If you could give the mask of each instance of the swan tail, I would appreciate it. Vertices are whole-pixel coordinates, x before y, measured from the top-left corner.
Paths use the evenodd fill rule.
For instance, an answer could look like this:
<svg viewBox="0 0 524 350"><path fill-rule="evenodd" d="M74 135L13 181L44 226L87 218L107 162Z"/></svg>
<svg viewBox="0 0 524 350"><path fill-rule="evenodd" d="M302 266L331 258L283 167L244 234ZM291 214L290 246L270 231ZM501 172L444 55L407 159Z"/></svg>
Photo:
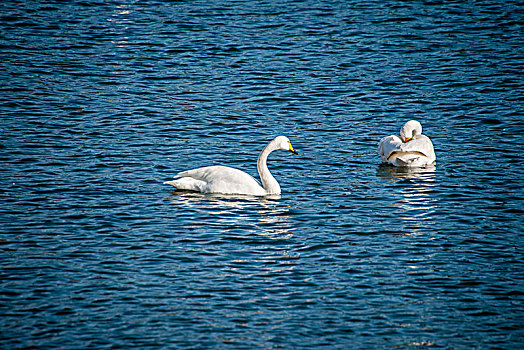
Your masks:
<svg viewBox="0 0 524 350"><path fill-rule="evenodd" d="M393 152L388 156L387 160L392 164L398 166L404 166L409 167L426 165L428 159L427 159L426 155L421 152L416 151L408 152L400 152L396 151L398 152Z"/></svg>
<svg viewBox="0 0 524 350"><path fill-rule="evenodd" d="M396 160L397 165L400 166L408 166L412 163L414 159L413 158L405 159L400 158L402 157L397 157Z"/></svg>
<svg viewBox="0 0 524 350"><path fill-rule="evenodd" d="M203 192L206 184L206 182L201 180L196 179L189 177L182 177L174 180L164 182L164 184L172 185L174 187L179 190L183 190Z"/></svg>

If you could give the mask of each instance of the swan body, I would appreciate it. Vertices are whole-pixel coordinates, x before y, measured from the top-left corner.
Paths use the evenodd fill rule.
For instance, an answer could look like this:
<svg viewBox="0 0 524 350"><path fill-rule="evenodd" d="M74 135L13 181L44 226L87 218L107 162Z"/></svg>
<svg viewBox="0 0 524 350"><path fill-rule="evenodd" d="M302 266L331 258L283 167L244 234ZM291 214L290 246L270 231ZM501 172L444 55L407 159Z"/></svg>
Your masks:
<svg viewBox="0 0 524 350"><path fill-rule="evenodd" d="M260 154L257 161L257 166L262 185L250 175L240 170L225 166L210 166L184 171L177 174L174 180L163 183L174 186L176 189L193 191L205 193L238 194L260 196L273 195L277 195L281 193L280 186L267 167L267 158L272 151L280 149L289 151L297 155L288 138L284 136L278 136L265 147Z"/></svg>
<svg viewBox="0 0 524 350"><path fill-rule="evenodd" d="M422 134L422 126L417 120L410 120L400 129L400 139L397 135L392 135L382 138L378 145L378 152L381 157L382 162L396 166L415 167L424 167L436 163L436 158L433 145L430 139L426 136Z"/></svg>

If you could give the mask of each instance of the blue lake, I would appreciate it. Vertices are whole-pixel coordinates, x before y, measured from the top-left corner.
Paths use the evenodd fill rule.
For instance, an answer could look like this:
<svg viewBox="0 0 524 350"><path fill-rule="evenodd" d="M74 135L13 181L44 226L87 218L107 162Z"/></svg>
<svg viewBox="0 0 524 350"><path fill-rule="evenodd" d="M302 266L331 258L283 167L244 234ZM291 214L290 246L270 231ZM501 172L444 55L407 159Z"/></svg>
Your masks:
<svg viewBox="0 0 524 350"><path fill-rule="evenodd" d="M62 2L5 1L0 4L0 173L2 180L0 215L0 347L5 349L164 348L199 349L434 349L514 349L524 347L524 162L524 4L520 1L209 1L88 1ZM208 165L225 164L257 176L256 159L265 144L278 135L287 135L300 155L272 152L268 166L283 188L280 198L225 196L178 192L163 183L180 171ZM418 119L436 147L436 168L410 171L382 166L376 148L381 137L396 133L407 119Z"/></svg>

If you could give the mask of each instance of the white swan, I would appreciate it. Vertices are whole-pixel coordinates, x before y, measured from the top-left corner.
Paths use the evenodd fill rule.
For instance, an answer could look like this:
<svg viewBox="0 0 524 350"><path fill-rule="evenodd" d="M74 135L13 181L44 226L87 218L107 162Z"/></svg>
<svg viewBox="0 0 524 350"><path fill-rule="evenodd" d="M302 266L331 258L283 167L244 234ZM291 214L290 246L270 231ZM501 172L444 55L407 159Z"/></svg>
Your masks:
<svg viewBox="0 0 524 350"><path fill-rule="evenodd" d="M280 149L292 152L298 154L293 148L288 138L284 136L279 136L274 139L263 149L258 158L257 162L257 166L262 185L254 178L250 175L240 170L224 166L209 166L181 172L175 176L175 180L164 182L164 184L169 184L180 190L187 190L205 193L238 194L260 196L273 195L277 195L281 193L281 189L279 184L270 172L267 166L267 158L272 151Z"/></svg>
<svg viewBox="0 0 524 350"><path fill-rule="evenodd" d="M378 152L381 156L382 162L396 166L419 167L424 167L436 163L436 158L433 145L430 139L426 136L422 134L422 126L417 120L410 120L404 124L400 131L400 138L395 135L388 136L381 139L378 145Z"/></svg>

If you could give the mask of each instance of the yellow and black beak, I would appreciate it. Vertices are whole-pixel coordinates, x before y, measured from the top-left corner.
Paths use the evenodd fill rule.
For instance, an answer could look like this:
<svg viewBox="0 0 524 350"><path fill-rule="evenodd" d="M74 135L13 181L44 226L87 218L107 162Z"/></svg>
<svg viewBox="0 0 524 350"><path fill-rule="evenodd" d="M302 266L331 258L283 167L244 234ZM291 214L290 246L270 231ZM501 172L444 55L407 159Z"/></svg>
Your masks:
<svg viewBox="0 0 524 350"><path fill-rule="evenodd" d="M294 154L297 155L298 155L298 152L295 151L290 142L289 145L289 151Z"/></svg>

